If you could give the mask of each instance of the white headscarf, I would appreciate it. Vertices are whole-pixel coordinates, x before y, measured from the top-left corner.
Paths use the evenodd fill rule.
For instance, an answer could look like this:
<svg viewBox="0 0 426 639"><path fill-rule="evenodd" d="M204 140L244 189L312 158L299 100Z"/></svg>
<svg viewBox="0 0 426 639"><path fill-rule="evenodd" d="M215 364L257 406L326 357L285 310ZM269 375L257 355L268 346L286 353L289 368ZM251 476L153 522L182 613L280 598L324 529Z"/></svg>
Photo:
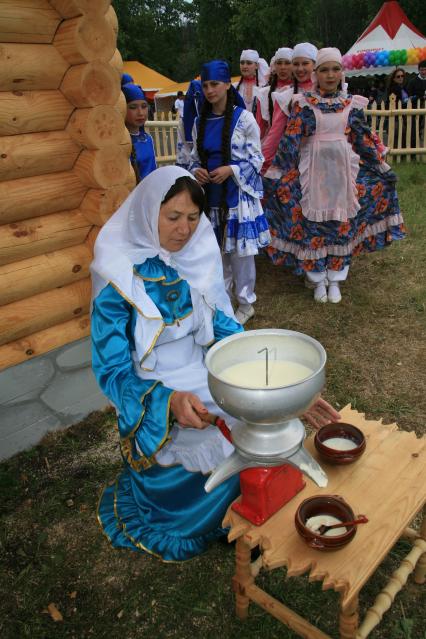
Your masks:
<svg viewBox="0 0 426 639"><path fill-rule="evenodd" d="M296 44L293 50L292 59L293 60L298 57L302 57L313 60L315 63L317 56L318 50L314 45L310 43L305 42Z"/></svg>
<svg viewBox="0 0 426 639"><path fill-rule="evenodd" d="M121 295L138 310L134 339L138 360L149 368L148 357L157 338L164 328L164 321L156 305L146 292L143 279L134 274L134 265L139 265L156 256L176 270L181 278L187 281L190 286L194 317L195 341L203 346L214 340L213 317L216 308L222 310L227 316L234 318L233 310L224 285L221 255L211 224L202 212L196 231L186 245L179 252L168 252L160 246L158 227L159 212L162 201L177 179L184 176L195 179L190 173L180 167L168 166L157 169L144 178L100 231L95 244L93 261L91 265L92 281L92 300L94 300L104 287L111 283Z"/></svg>
<svg viewBox="0 0 426 639"><path fill-rule="evenodd" d="M249 50L243 50L241 53L240 57L240 61L248 61L258 63L258 62L260 58L259 53L255 50L247 49Z"/></svg>
<svg viewBox="0 0 426 639"><path fill-rule="evenodd" d="M277 61L282 59L291 61L293 56L293 49L286 47L282 47L278 49L277 50L274 55L274 60Z"/></svg>

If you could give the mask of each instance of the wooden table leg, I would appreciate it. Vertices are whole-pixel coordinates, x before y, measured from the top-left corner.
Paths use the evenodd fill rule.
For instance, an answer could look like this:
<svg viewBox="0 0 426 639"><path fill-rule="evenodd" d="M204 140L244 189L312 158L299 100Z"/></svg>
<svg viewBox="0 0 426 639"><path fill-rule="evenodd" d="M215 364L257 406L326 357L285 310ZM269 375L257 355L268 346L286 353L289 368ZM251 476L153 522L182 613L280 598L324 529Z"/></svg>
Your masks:
<svg viewBox="0 0 426 639"><path fill-rule="evenodd" d="M350 605L344 610L340 607L339 625L340 639L356 639L356 635L357 633L359 620L358 609L358 597L355 597L352 601Z"/></svg>
<svg viewBox="0 0 426 639"><path fill-rule="evenodd" d="M420 584L424 584L426 581L426 553L423 553L418 562L415 569L414 575L414 579L415 583ZM426 540L426 504L423 508L423 514L421 526L420 531L421 537Z"/></svg>
<svg viewBox="0 0 426 639"><path fill-rule="evenodd" d="M233 581L233 588L236 595L236 616L242 620L248 617L249 598L246 594L246 588L254 582L254 578L250 571L251 553L251 549L244 541L242 537L239 537L236 542L236 572Z"/></svg>

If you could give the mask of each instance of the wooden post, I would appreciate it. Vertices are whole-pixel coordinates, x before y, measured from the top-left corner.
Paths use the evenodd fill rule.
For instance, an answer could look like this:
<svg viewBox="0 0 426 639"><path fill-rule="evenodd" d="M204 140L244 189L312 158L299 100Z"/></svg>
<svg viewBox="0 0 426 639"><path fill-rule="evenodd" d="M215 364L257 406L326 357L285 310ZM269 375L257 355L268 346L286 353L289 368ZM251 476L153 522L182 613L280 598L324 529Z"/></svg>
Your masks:
<svg viewBox="0 0 426 639"><path fill-rule="evenodd" d="M406 132L405 147L407 148L411 148L412 121L413 119L411 113L407 113L406 120ZM412 103L410 98L407 103L407 110L411 111L412 107ZM411 155L408 154L406 157L406 162L409 163L411 162Z"/></svg>
<svg viewBox="0 0 426 639"><path fill-rule="evenodd" d="M55 289L3 306L0 316L0 344L4 344L21 338L33 333L85 314L89 311L91 292L91 286L90 277L63 287Z"/></svg>
<svg viewBox="0 0 426 639"><path fill-rule="evenodd" d="M246 593L247 587L254 583L254 578L251 573L250 569L251 551L250 547L245 543L244 539L241 537L236 540L236 570L235 575L233 578L233 588L236 598L236 614L239 619L247 619L250 600Z"/></svg>
<svg viewBox="0 0 426 639"><path fill-rule="evenodd" d="M91 228L91 224L80 211L76 209L33 218L1 225L0 230L0 265L5 264L58 250L83 243Z"/></svg>
<svg viewBox="0 0 426 639"><path fill-rule="evenodd" d="M415 583L420 584L424 584L426 581L426 552L424 552L419 559L415 569L414 578ZM420 529L420 534L422 539L426 541L426 505L424 505L422 513L422 521Z"/></svg>
<svg viewBox="0 0 426 639"><path fill-rule="evenodd" d="M80 209L87 220L96 226L102 226L120 206L128 196L129 192L128 188L124 184L106 189L90 189L85 196L80 206Z"/></svg>
<svg viewBox="0 0 426 639"><path fill-rule="evenodd" d="M4 136L35 132L63 130L73 109L73 107L63 95L58 90L39 91L24 91L16 90L12 92L0 92L0 136Z"/></svg>
<svg viewBox="0 0 426 639"><path fill-rule="evenodd" d="M7 368L36 357L70 342L89 336L90 332L90 318L88 314L84 314L80 316L37 332L32 333L18 340L15 340L0 346L0 370Z"/></svg>
<svg viewBox="0 0 426 639"><path fill-rule="evenodd" d="M341 607L340 611L339 622L340 639L356 639L359 620L358 607L358 597L355 597L350 604L344 611Z"/></svg>
<svg viewBox="0 0 426 639"><path fill-rule="evenodd" d="M0 42L29 43L51 43L61 19L59 15L47 0L33 0L30 2L18 2L15 0L1 0L0 5Z"/></svg>
<svg viewBox="0 0 426 639"><path fill-rule="evenodd" d="M70 138L66 131L53 131L0 137L0 180L8 180L39 175L71 169L81 150L80 146Z"/></svg>
<svg viewBox="0 0 426 639"><path fill-rule="evenodd" d="M121 116L113 106L101 105L91 108L81 109L77 109L73 112L66 130L76 142L82 146L91 149L101 148L113 144L121 144L125 130L126 130Z"/></svg>
<svg viewBox="0 0 426 639"><path fill-rule="evenodd" d="M69 65L62 57L55 47L49 44L32 44L0 43L0 86L2 91L27 90L45 90L58 88Z"/></svg>
<svg viewBox="0 0 426 639"><path fill-rule="evenodd" d="M77 175L70 171L45 175L42 180L37 176L0 182L0 224L14 222L67 209L74 209L78 207L87 190Z"/></svg>
<svg viewBox="0 0 426 639"><path fill-rule="evenodd" d="M78 65L87 62L98 60L108 62L113 55L116 48L116 35L110 21L104 16L98 16L92 18L87 16L81 16L65 20L59 25L53 42L65 60L72 65Z"/></svg>
<svg viewBox="0 0 426 639"><path fill-rule="evenodd" d="M391 94L389 100L389 107L391 112L388 119L388 142L387 146L392 150L396 147L395 138L395 117L392 113L393 110L395 110L395 101L396 99L394 94Z"/></svg>
<svg viewBox="0 0 426 639"><path fill-rule="evenodd" d="M86 245L80 245L21 260L8 265L0 266L0 280L2 284L0 291L0 305L8 304L64 286L76 281L89 277L89 266L92 260L92 253Z"/></svg>
<svg viewBox="0 0 426 639"><path fill-rule="evenodd" d="M110 6L111 0L50 0L50 4L54 7L61 17L66 18L72 18L81 15L104 15Z"/></svg>
<svg viewBox="0 0 426 639"><path fill-rule="evenodd" d="M62 82L60 89L66 98L75 106L80 108L89 107L93 107L99 105L116 105L119 99L120 93L120 74L116 69L105 62L99 61L95 61L90 63L73 66L67 71Z"/></svg>

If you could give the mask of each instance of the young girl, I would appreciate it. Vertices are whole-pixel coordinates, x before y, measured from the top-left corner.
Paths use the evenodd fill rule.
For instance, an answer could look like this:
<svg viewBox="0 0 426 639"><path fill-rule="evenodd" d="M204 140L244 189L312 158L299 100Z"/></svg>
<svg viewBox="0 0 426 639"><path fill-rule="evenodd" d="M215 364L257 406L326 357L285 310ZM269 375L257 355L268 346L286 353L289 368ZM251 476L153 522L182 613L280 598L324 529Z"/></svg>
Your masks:
<svg viewBox="0 0 426 639"><path fill-rule="evenodd" d="M271 126L269 131L262 143L262 152L265 158L262 170L262 174L266 174L266 177L278 177L273 174L266 173L269 168L278 148L279 143L284 133L289 113L289 108L292 98L295 93L309 91L312 87L312 82L311 78L314 67L318 49L312 43L299 43L294 47L291 58L292 64L293 86L286 91L274 94L273 98L275 99L273 115Z"/></svg>
<svg viewBox="0 0 426 639"><path fill-rule="evenodd" d="M259 88L256 92L256 96L258 101L258 107L256 110L256 120L260 129L261 140L263 140L270 128L274 109L274 104L276 97L276 93L280 93L290 86L292 82L292 63L291 61L293 50L289 48L283 47L276 51L271 61L271 73L269 83L266 87Z"/></svg>
<svg viewBox="0 0 426 639"><path fill-rule="evenodd" d="M229 296L234 295L239 305L235 316L242 325L254 315L253 303L257 300L254 291L256 275L254 257L260 248L269 245L270 235L260 202L263 192L259 172L263 159L260 149L259 129L252 114L240 107L234 105L235 91L232 86L228 64L223 61L215 60L203 65L201 76L202 88L205 98L200 117L196 119L193 132L194 148L193 146L191 171L206 190L208 207L207 211L222 250L225 282Z"/></svg>
<svg viewBox="0 0 426 639"><path fill-rule="evenodd" d="M157 168L156 166L155 153L152 137L144 131L144 125L148 117L148 103L141 87L134 84L130 83L122 86L122 91L126 98L127 108L125 123L130 133L132 142L132 148L130 160L136 175L137 184L147 175Z"/></svg>
<svg viewBox="0 0 426 639"><path fill-rule="evenodd" d="M271 227L272 241L268 253L275 264L290 266L298 274L305 274L314 287L314 299L319 302L339 302L341 298L339 283L346 280L352 257L362 252L369 252L383 248L395 240L404 238L403 222L395 188L396 177L384 161L368 126L363 111L369 99L358 96L349 96L341 88L343 80L342 57L337 48L325 48L318 52L313 91L294 95L292 111L287 123L286 132L272 166L283 175L276 181L266 204L266 214Z"/></svg>
<svg viewBox="0 0 426 639"><path fill-rule="evenodd" d="M240 64L241 78L235 87L243 99L247 110L255 114L256 108L256 91L257 87L262 87L266 84L269 71L269 67L264 59L260 57L258 52L250 49L241 51Z"/></svg>

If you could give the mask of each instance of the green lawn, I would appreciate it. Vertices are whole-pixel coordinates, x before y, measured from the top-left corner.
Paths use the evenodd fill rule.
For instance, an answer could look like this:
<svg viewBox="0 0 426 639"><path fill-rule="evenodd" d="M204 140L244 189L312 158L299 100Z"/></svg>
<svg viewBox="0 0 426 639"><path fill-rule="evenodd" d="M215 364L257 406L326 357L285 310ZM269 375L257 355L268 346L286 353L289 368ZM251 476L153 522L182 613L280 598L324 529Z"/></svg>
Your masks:
<svg viewBox="0 0 426 639"><path fill-rule="evenodd" d="M253 604L247 622L241 623L235 618L231 588L233 569L233 549L216 543L207 554L184 564L164 564L151 557L112 549L99 530L95 514L98 495L102 485L119 471L120 462L112 414L94 414L79 425L47 437L41 445L0 465L0 637L4 639L91 638L126 639L174 637L178 639L289 639L297 636ZM247 328L284 327L305 332L321 340L328 353L326 398L340 407L348 403L372 417L398 422L401 428L425 434L426 341L425 337L426 271L426 164L398 165L399 183L398 188L408 230L408 238L382 252L357 258L344 287L342 304L315 304L301 281L271 265L266 258L258 258L258 300L255 319ZM260 576L258 582L333 637L337 637L337 595L330 591L322 592L318 583L307 587L307 577L285 579L285 569ZM372 639L426 639L426 588L413 585L411 578L404 592L399 595L381 625L370 635ZM400 541L360 597L361 610L372 604L375 596L409 547ZM64 620L54 623L46 608L54 602Z"/></svg>

